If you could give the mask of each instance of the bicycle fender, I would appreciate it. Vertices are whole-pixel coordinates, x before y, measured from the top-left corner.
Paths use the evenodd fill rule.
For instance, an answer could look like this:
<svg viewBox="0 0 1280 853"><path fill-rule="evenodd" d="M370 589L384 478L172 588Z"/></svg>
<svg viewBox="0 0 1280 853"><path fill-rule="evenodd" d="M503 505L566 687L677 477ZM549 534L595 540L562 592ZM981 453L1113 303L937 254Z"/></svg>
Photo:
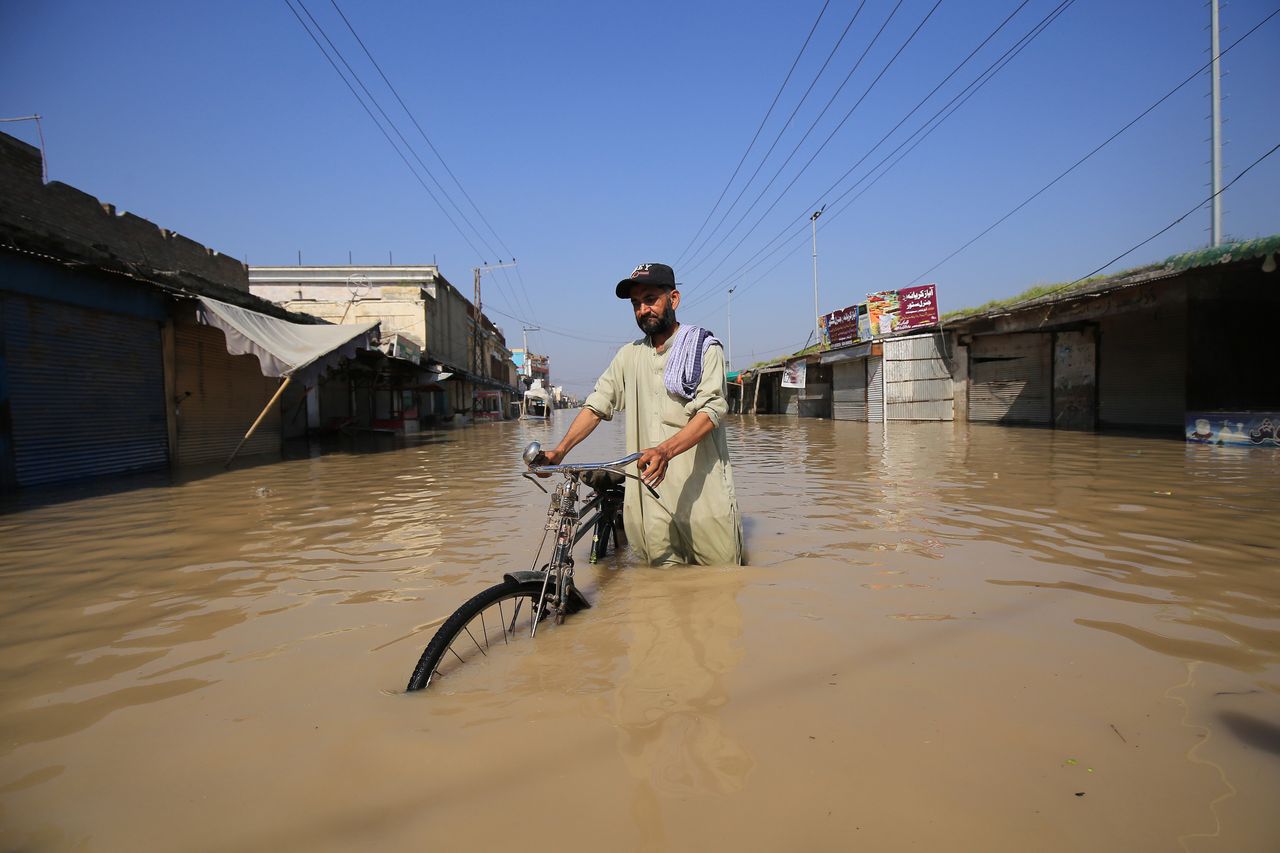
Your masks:
<svg viewBox="0 0 1280 853"><path fill-rule="evenodd" d="M522 583L532 581L542 583L547 573L529 570L506 572L503 576L504 580L511 583Z"/></svg>
<svg viewBox="0 0 1280 853"><path fill-rule="evenodd" d="M545 573L536 571L527 570L508 572L503 575L504 581L511 583L522 583L531 581L542 583L546 577ZM568 604L571 612L591 608L591 604L576 586L570 586L568 595L569 599Z"/></svg>

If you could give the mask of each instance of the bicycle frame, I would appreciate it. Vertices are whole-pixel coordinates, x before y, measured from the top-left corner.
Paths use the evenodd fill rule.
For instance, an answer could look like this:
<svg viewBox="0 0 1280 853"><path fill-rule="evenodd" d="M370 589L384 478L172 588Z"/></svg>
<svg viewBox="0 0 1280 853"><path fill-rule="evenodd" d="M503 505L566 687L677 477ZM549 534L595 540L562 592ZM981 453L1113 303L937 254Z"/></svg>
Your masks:
<svg viewBox="0 0 1280 853"><path fill-rule="evenodd" d="M604 494L599 491L579 509L578 492L582 476L591 471L608 471L644 483L636 475L625 472L623 468L639 459L641 454L636 453L611 462L530 466L531 471L523 475L545 490L535 475L563 474L564 479L551 494L546 530L555 534L551 557L545 569L535 573L542 575L543 589L532 621L530 635L536 635L536 628L548 603L547 593L554 576L555 582L554 596L550 600L557 623L562 623L572 597L579 606L591 606L573 584L573 548L594 525L603 511ZM531 464L541 453L540 445L535 441L525 449L524 460ZM596 514L582 524L582 516L594 510ZM656 496L656 491L644 484Z"/></svg>
<svg viewBox="0 0 1280 853"><path fill-rule="evenodd" d="M622 495L620 478L641 479L622 469L640 458L638 453L611 462L570 465L537 465L545 458L537 441L526 447L523 457L530 470L525 475L550 496L543 540L533 561L534 570L505 572L503 581L477 593L446 618L423 651L406 688L411 692L429 686L450 654L460 667L478 655L489 656L491 625L500 628L503 644L517 636L517 623L526 604L530 623L529 638L535 637L539 622L552 612L558 624L570 613L592 606L574 584L574 547L593 528L602 538L591 543L592 562L608 553L608 535L620 546ZM542 486L536 475L549 476L555 474L563 475L553 493ZM548 562L537 569L548 534L555 534ZM580 501L580 486L592 488L593 494ZM608 471L613 476L592 475L601 471ZM512 601L509 615L503 604Z"/></svg>

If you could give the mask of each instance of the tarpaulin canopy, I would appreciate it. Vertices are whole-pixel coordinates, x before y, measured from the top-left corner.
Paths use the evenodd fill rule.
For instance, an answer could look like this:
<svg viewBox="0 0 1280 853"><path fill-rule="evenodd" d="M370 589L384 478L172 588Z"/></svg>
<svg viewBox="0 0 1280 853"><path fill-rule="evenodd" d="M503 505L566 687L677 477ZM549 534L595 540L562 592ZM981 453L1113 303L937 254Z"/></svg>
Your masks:
<svg viewBox="0 0 1280 853"><path fill-rule="evenodd" d="M295 323L202 296L198 298L197 318L201 322L224 332L228 351L235 355L251 354L257 357L262 373L266 376L284 379L281 384L225 463L227 467L294 379L310 389L323 372L344 358L352 358L358 349L374 349L379 322L345 325L307 325Z"/></svg>
<svg viewBox="0 0 1280 853"><path fill-rule="evenodd" d="M378 321L340 325L302 325L202 296L196 315L202 323L223 331L227 339L227 350L234 355L256 355L264 377L289 377L309 386L326 370L342 360L356 355L356 350L371 350L378 335Z"/></svg>
<svg viewBox="0 0 1280 853"><path fill-rule="evenodd" d="M357 349L372 349L379 328L379 322L338 325L303 325L202 296L197 314L199 321L223 331L226 337L228 351L234 355L253 354L258 358L262 372L265 376L290 378L309 386L327 369L342 359L353 357Z"/></svg>

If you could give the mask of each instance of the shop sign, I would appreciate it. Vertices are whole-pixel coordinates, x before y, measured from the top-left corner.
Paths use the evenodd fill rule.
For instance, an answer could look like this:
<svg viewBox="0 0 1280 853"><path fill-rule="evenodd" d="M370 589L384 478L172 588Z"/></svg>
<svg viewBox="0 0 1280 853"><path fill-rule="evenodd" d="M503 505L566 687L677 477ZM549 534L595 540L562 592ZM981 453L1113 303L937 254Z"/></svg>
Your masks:
<svg viewBox="0 0 1280 853"><path fill-rule="evenodd" d="M416 363L421 359L422 349L420 345L402 334L396 333L391 339L388 354L392 357Z"/></svg>
<svg viewBox="0 0 1280 853"><path fill-rule="evenodd" d="M851 345L859 341L858 328L858 319L861 307L865 312L865 306L854 305L822 316L819 320L819 327L821 335L821 343L828 348L837 348Z"/></svg>
<svg viewBox="0 0 1280 853"><path fill-rule="evenodd" d="M936 289L936 284L912 287L868 294L867 302L845 308L822 316L819 320L821 342L828 348L840 348L876 338L920 328L936 326L939 320Z"/></svg>
<svg viewBox="0 0 1280 853"><path fill-rule="evenodd" d="M1185 416L1186 437L1188 442L1220 446L1239 446L1280 447L1280 412L1244 412L1211 411L1207 412L1187 412Z"/></svg>
<svg viewBox="0 0 1280 853"><path fill-rule="evenodd" d="M897 331L901 331L937 325L939 319L935 284L919 286L897 290L899 301Z"/></svg>
<svg viewBox="0 0 1280 853"><path fill-rule="evenodd" d="M806 383L807 363L802 359L786 363L783 369L781 387L786 388L804 388Z"/></svg>

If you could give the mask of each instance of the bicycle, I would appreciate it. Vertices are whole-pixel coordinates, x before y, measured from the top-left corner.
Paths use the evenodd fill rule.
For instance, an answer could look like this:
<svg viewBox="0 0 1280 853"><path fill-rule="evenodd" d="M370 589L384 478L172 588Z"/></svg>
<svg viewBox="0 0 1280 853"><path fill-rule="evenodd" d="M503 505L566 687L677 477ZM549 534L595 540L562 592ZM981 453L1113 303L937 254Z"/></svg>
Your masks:
<svg viewBox="0 0 1280 853"><path fill-rule="evenodd" d="M574 583L573 549L589 530L594 533L589 553L592 564L606 556L612 539L615 550L624 544L621 518L625 478L636 479L657 498L657 493L637 476L621 469L641 458L639 452L610 462L548 465L536 465L543 449L536 440L525 447L522 458L530 470L522 475L551 496L543 538L533 562L536 567L549 533L556 534L549 561L539 569L504 573L503 581L473 596L446 619L424 650L407 684L407 692L427 688L437 677L448 675L469 661L487 656L499 644L508 645L524 632L516 629L525 606L529 639L535 637L538 625L548 618L561 625L566 616L592 606ZM563 475L563 479L551 493L539 482L537 475ZM579 485L588 486L594 493L579 507Z"/></svg>

